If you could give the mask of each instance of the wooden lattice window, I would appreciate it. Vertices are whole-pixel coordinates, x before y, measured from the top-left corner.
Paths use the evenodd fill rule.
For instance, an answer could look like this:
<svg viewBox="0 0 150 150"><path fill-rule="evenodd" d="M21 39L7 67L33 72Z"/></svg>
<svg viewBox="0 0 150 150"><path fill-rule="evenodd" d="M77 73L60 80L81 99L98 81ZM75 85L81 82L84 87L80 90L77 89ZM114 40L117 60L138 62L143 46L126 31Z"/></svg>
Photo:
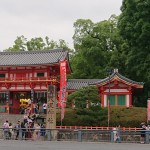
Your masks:
<svg viewBox="0 0 150 150"><path fill-rule="evenodd" d="M109 98L109 101L110 105L115 105L115 101L116 101L115 99L115 95L111 95L107 98Z"/></svg>
<svg viewBox="0 0 150 150"><path fill-rule="evenodd" d="M5 74L0 74L0 78L5 78Z"/></svg>
<svg viewBox="0 0 150 150"><path fill-rule="evenodd" d="M124 106L126 102L125 99L125 95L118 95L118 105L123 106Z"/></svg>
<svg viewBox="0 0 150 150"><path fill-rule="evenodd" d="M44 77L44 73L37 73L37 77Z"/></svg>

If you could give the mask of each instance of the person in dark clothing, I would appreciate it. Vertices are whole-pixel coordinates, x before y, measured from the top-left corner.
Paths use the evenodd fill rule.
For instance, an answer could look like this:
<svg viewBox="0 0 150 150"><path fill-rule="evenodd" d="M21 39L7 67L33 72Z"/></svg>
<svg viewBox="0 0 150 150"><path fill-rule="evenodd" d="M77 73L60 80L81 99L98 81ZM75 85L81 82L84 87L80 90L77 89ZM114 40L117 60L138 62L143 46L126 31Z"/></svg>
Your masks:
<svg viewBox="0 0 150 150"><path fill-rule="evenodd" d="M22 134L22 139L26 139L27 137L27 132L26 127L24 123L25 122L21 122L21 126Z"/></svg>
<svg viewBox="0 0 150 150"><path fill-rule="evenodd" d="M146 126L144 122L143 121L140 125L141 130L141 134L140 141L141 143L145 143L145 138Z"/></svg>
<svg viewBox="0 0 150 150"><path fill-rule="evenodd" d="M19 135L19 131L21 127L20 122L21 121L18 121L15 127L16 135L15 141L16 140L18 140Z"/></svg>
<svg viewBox="0 0 150 150"><path fill-rule="evenodd" d="M41 129L40 133L41 131L41 136L45 136L45 132L46 133L44 124L41 124Z"/></svg>

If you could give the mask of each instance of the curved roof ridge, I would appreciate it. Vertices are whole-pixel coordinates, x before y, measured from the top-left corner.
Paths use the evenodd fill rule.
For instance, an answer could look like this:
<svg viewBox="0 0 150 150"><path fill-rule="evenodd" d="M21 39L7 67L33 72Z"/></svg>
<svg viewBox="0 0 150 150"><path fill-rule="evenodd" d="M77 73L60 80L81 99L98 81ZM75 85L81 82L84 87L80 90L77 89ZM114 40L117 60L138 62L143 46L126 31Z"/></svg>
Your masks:
<svg viewBox="0 0 150 150"><path fill-rule="evenodd" d="M144 84L144 82L140 82L134 81L124 76L117 72L114 74L117 74L117 76L124 80L127 80L125 81L130 82L136 84L140 84L140 85Z"/></svg>
<svg viewBox="0 0 150 150"><path fill-rule="evenodd" d="M110 78L110 80L114 78L113 77L117 75L119 78L133 84L142 85L144 84L144 82L140 82L134 81L124 76L117 72L113 72L111 75L105 78L100 81L93 83L91 84L101 84L105 82L109 81Z"/></svg>

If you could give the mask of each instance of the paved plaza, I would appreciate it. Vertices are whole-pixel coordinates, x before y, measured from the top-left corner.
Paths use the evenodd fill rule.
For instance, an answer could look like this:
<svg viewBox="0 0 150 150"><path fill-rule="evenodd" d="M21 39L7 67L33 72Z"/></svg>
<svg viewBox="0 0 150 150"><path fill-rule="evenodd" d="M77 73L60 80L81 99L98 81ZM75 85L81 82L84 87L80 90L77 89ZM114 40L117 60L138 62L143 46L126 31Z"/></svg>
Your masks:
<svg viewBox="0 0 150 150"><path fill-rule="evenodd" d="M81 142L63 142L45 141L16 141L10 140L10 141L5 140L1 140L0 143L0 150L134 150L132 149L139 150L149 150L150 148L150 144L139 144L129 143L131 144L125 143L99 143Z"/></svg>

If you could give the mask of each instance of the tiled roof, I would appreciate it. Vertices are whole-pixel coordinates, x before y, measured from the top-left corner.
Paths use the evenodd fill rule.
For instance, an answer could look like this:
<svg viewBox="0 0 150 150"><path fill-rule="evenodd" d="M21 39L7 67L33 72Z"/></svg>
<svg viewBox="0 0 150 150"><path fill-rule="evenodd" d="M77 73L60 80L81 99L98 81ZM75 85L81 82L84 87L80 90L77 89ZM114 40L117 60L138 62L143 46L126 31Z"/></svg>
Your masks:
<svg viewBox="0 0 150 150"><path fill-rule="evenodd" d="M50 64L57 63L62 59L68 59L68 52L63 49L53 49L55 50L50 50L42 51L44 50L38 51L30 51L14 52L0 52L0 66L20 66L31 65L46 64Z"/></svg>
<svg viewBox="0 0 150 150"><path fill-rule="evenodd" d="M93 83L102 80L100 79L68 79L67 82L67 90L77 90L83 87L85 87L89 86L90 83Z"/></svg>
<svg viewBox="0 0 150 150"><path fill-rule="evenodd" d="M91 85L102 84L110 82L108 81L114 78L115 77L121 78L120 79L125 81L126 82L130 84L141 85L143 86L145 84L142 82L137 82L123 76L117 72L113 72L110 76L111 77L108 76L107 78L97 81L93 83L90 83Z"/></svg>
<svg viewBox="0 0 150 150"><path fill-rule="evenodd" d="M77 90L83 87L88 87L86 86L101 84L101 85L106 84L109 82L109 78L111 80L116 77L126 82L127 84L138 85L138 87L141 87L139 88L143 87L144 83L142 82L137 82L127 78L118 73L118 71L115 71L110 75L111 76L103 79L68 79L67 82L67 90Z"/></svg>

